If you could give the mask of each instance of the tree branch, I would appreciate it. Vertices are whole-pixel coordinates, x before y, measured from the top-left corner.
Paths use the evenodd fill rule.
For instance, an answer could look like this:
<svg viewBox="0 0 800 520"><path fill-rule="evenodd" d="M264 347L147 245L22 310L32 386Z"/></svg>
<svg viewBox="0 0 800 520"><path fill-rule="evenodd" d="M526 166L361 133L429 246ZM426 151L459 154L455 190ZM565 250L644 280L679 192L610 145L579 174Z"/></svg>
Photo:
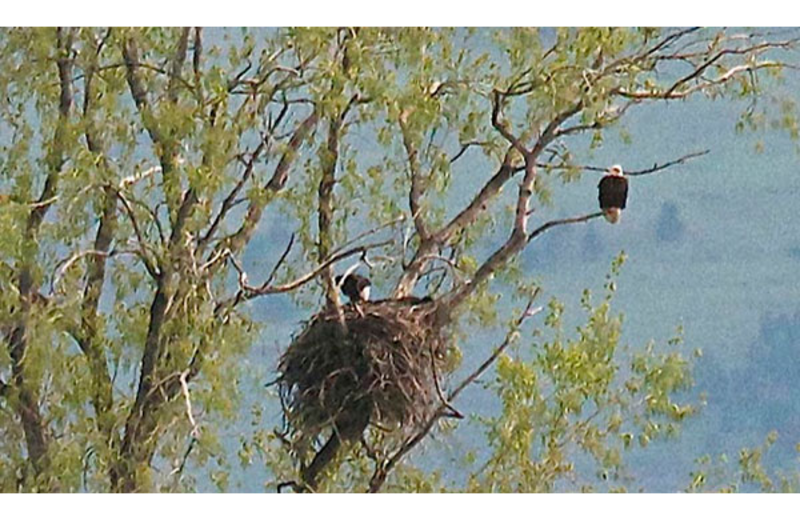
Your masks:
<svg viewBox="0 0 800 520"><path fill-rule="evenodd" d="M675 82L665 90L655 88L647 89L630 90L619 87L612 90L613 94L626 98L638 100L657 99L683 99L697 92L706 90L714 86L722 85L745 72L751 72L763 69L774 68L792 68L789 64L768 60L757 62L740 64L731 68L714 78L703 78L702 73L724 54L739 54L744 51L729 49L720 52L715 60L710 59L696 67L694 71ZM759 47L759 50L781 47L777 44L770 44L764 47ZM703 81L690 86L685 85L695 79Z"/></svg>
<svg viewBox="0 0 800 520"><path fill-rule="evenodd" d="M424 181L422 177L421 166L419 162L418 151L414 142L407 124L408 118L410 114L408 110L404 110L399 117L399 124L401 131L403 143L406 152L410 175L409 206L416 231L423 243L429 240L430 234L422 214L421 199L425 190Z"/></svg>
<svg viewBox="0 0 800 520"><path fill-rule="evenodd" d="M321 160L322 174L318 188L318 259L328 258L333 245L333 239L331 226L334 218L333 189L336 182L335 175L339 157L339 142L343 118L334 115L329 122L326 149ZM322 276L326 302L326 307L335 309L340 319L340 323L344 327L344 318L338 293L334 280L332 268L329 266L322 271Z"/></svg>
<svg viewBox="0 0 800 520"><path fill-rule="evenodd" d="M168 98L174 105L178 99L178 94L177 90L179 83L183 81L182 74L184 63L186 59L188 50L188 44L191 28L185 26L182 31L178 41L176 52L172 62L172 66L170 70L170 80L167 88Z"/></svg>
<svg viewBox="0 0 800 520"><path fill-rule="evenodd" d="M689 161L710 154L710 149L700 151L692 152L678 158L662 163L654 163L652 167L642 169L625 171L625 176L641 176L656 173L674 166L683 164ZM562 169L573 169L603 173L608 172L608 167L604 167L593 165L579 165L561 164L537 163L537 167L553 169L557 170Z"/></svg>
<svg viewBox="0 0 800 520"><path fill-rule="evenodd" d="M577 223L586 222L596 218L601 217L605 214L601 211L584 215L561 219L552 220L543 224L531 232L527 237L526 242L529 243L538 236L550 229L558 226Z"/></svg>
<svg viewBox="0 0 800 520"><path fill-rule="evenodd" d="M539 313L542 309L541 307L533 308L533 304L540 291L536 289L529 299L525 309L517 319L501 344L495 348L492 352L479 366L452 389L447 395L446 399L442 401L437 409L417 433L412 436L390 457L386 460L377 464L368 488L368 493L377 493L382 488L392 469L415 447L429 434L441 418L449 416L452 402L470 385L476 381L488 370L519 334L519 330L526 319Z"/></svg>
<svg viewBox="0 0 800 520"><path fill-rule="evenodd" d="M241 288L243 295L237 300L245 301L253 298L259 296L289 292L298 288L309 282L321 274L325 269L342 260L358 254L363 254L371 250L388 246L394 243L393 239L380 242L358 246L336 253L331 256L312 270L290 282L278 285L271 285L263 284L257 287L244 284Z"/></svg>
<svg viewBox="0 0 800 520"><path fill-rule="evenodd" d="M103 192L100 220L95 238L93 252L88 261L81 310L81 324L76 340L87 358L92 376L92 400L100 431L111 445L116 445L119 441L114 431L113 418L110 413L113 405L113 390L110 376L98 329L98 307L104 284L107 258L117 225L117 199L115 190L107 185ZM97 129L94 117L94 104L97 96L94 89L94 80L100 55L111 32L110 28L103 39L98 42L87 71L84 86L83 116L85 121L84 134L88 150L97 157L101 166L108 171L112 167L106 156L106 147L101 135ZM63 267L62 273L70 266L68 261ZM58 282L54 279L53 290Z"/></svg>
<svg viewBox="0 0 800 520"><path fill-rule="evenodd" d="M65 161L68 133L69 118L73 102L72 80L73 68L72 46L74 34L72 30L57 28L56 33L57 55L56 60L60 89L58 108L59 117L52 141L52 145L46 159L47 175L41 195L29 214L25 230L25 241L35 247L23 261L18 276L18 288L21 307L18 321L6 337L11 361L12 382L19 396L16 408L22 423L29 458L36 474L42 474L49 465L48 444L44 422L39 409L37 385L28 379L24 365L28 347L28 323L30 318L34 289L33 269L37 253L37 237L40 226L56 197L58 183Z"/></svg>
<svg viewBox="0 0 800 520"><path fill-rule="evenodd" d="M426 265L425 257L436 254L436 247L448 244L452 237L475 221L479 216L487 211L489 202L501 192L503 186L515 175L516 171L512 164L512 154L513 146L510 146L501 165L498 170L484 185L470 203L441 229L431 236L430 240L417 249L413 258L405 270L393 293L394 299L406 296L412 291Z"/></svg>
<svg viewBox="0 0 800 520"><path fill-rule="evenodd" d="M129 202L119 189L114 191L117 198L121 201L126 214L132 225L137 241L139 253L139 257L148 273L154 279L158 279L160 275L159 271L156 267L148 252L148 247L140 227L137 219Z"/></svg>
<svg viewBox="0 0 800 520"><path fill-rule="evenodd" d="M202 251L202 249L214 236L218 228L227 215L230 210L235 204L236 198L251 177L254 170L255 164L268 145L268 139L262 139L256 149L251 153L244 170L239 180L231 190L223 201L217 216L213 219L212 223L204 235L198 242L198 249Z"/></svg>
<svg viewBox="0 0 800 520"><path fill-rule="evenodd" d="M270 180L264 188L269 193L274 194L281 190L288 180L289 171L298 153L299 148L305 141L308 135L318 122L318 114L316 110L300 122L297 126L289 142L286 150L282 156ZM249 241L258 223L269 200L252 200L249 206L243 222L237 231L216 247L220 251L228 249L234 254L238 253Z"/></svg>

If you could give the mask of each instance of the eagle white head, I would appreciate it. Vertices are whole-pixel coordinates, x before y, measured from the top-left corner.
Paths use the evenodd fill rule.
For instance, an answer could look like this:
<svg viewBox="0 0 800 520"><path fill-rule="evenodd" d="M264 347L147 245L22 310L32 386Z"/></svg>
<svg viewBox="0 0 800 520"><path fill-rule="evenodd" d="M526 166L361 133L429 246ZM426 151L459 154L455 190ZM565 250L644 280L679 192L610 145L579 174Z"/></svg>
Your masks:
<svg viewBox="0 0 800 520"><path fill-rule="evenodd" d="M620 176L624 176L623 170L621 166L622 165L616 164L609 168L608 173L611 175Z"/></svg>

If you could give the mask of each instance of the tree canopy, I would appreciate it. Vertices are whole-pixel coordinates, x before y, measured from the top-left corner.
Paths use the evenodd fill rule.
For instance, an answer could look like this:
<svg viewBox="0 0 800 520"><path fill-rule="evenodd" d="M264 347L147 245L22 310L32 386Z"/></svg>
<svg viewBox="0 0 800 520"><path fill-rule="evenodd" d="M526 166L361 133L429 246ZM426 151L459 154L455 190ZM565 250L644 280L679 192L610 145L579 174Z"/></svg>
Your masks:
<svg viewBox="0 0 800 520"><path fill-rule="evenodd" d="M623 132L626 115L640 106L695 98L747 101L737 126L755 130L775 125L798 137L795 107L780 86L798 40L792 31L630 28L532 29L331 28L256 30L59 28L0 30L0 285L0 490L134 491L191 489L202 472L226 489L225 426L244 419L243 394L269 391L243 387L244 359L266 331L246 303L285 294L311 311L343 308L334 274L362 267L389 299L431 296L436 327L453 338L435 415L412 431L388 432L371 426L341 464L328 466L317 490L436 490L448 488L436 470L415 465L411 454L435 432L461 427L458 396L467 389L495 396L500 410L475 420L486 438L481 453L465 452L464 490L476 491L539 491L623 488L626 484L624 452L677 432L681 422L699 410L682 392L691 386L690 363L676 336L664 346L630 350L619 344L622 317L610 307L623 255L614 260L600 301L587 292L581 302L587 323L573 332L565 332L560 301L537 302L541 278L520 268L519 256L553 228L577 224L603 225L594 198L582 213L553 220L542 220L536 210L552 204L552 192L604 171L609 165L581 164L575 150L602 147L611 128ZM295 448L270 418L256 412L260 431L237 450L241 463L266 465L277 483L301 480ZM688 149L683 155L625 167L632 184L641 175L664 174L706 152ZM467 331L507 324L506 333L467 359L457 347ZM510 315L497 302L504 293L520 307ZM281 232L264 231L268 218Z"/></svg>

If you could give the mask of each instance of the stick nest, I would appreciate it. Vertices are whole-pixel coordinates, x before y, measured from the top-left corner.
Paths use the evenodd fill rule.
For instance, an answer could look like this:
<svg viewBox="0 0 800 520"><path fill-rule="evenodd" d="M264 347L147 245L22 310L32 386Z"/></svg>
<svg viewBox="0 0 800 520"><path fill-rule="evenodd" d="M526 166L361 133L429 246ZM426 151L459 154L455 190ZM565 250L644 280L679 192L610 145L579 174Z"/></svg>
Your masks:
<svg viewBox="0 0 800 520"><path fill-rule="evenodd" d="M406 301L386 300L359 304L359 309L352 305L342 307L346 328L342 328L335 308L322 311L308 321L280 359L278 384L289 428L304 438L313 439L328 427L333 427L339 435L356 439L370 423L388 430L412 428L428 420L439 403L436 379L441 372L446 346L443 335L432 326L435 305L430 302L412 304Z"/></svg>

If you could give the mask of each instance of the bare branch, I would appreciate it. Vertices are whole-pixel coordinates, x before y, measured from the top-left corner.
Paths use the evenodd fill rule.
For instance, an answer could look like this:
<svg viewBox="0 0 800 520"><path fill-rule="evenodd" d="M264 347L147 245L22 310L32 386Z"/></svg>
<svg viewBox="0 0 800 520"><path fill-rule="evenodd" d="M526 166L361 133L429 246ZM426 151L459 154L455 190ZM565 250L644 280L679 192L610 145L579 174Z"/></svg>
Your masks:
<svg viewBox="0 0 800 520"><path fill-rule="evenodd" d="M482 146L486 145L490 143L489 141L469 141L460 145L462 146L457 153L453 157L449 159L449 163L453 164L465 154L471 147L476 146Z"/></svg>
<svg viewBox="0 0 800 520"><path fill-rule="evenodd" d="M641 176L656 173L674 166L683 164L689 161L710 154L710 149L700 151L692 152L678 158L662 163L656 163L651 167L642 169L625 171L625 176ZM537 163L537 167L559 170L570 169L606 173L609 167L604 167L592 165L550 164L552 163Z"/></svg>
<svg viewBox="0 0 800 520"><path fill-rule="evenodd" d="M285 261L289 254L293 246L295 238L295 234L293 232L285 249L268 276L263 285L268 286L273 283L272 282L281 266Z"/></svg>
<svg viewBox="0 0 800 520"><path fill-rule="evenodd" d="M708 154L711 150L707 149L701 151L689 153L677 159L660 164L656 162L652 167L644 169L624 172L628 176L640 176L655 173L664 170L673 166L683 164L688 161Z"/></svg>
<svg viewBox="0 0 800 520"><path fill-rule="evenodd" d="M527 238L527 242L531 242L535 238L551 228L563 225L585 222L603 216L603 212L596 212L590 214L574 217L553 220L541 225L530 233Z"/></svg>

